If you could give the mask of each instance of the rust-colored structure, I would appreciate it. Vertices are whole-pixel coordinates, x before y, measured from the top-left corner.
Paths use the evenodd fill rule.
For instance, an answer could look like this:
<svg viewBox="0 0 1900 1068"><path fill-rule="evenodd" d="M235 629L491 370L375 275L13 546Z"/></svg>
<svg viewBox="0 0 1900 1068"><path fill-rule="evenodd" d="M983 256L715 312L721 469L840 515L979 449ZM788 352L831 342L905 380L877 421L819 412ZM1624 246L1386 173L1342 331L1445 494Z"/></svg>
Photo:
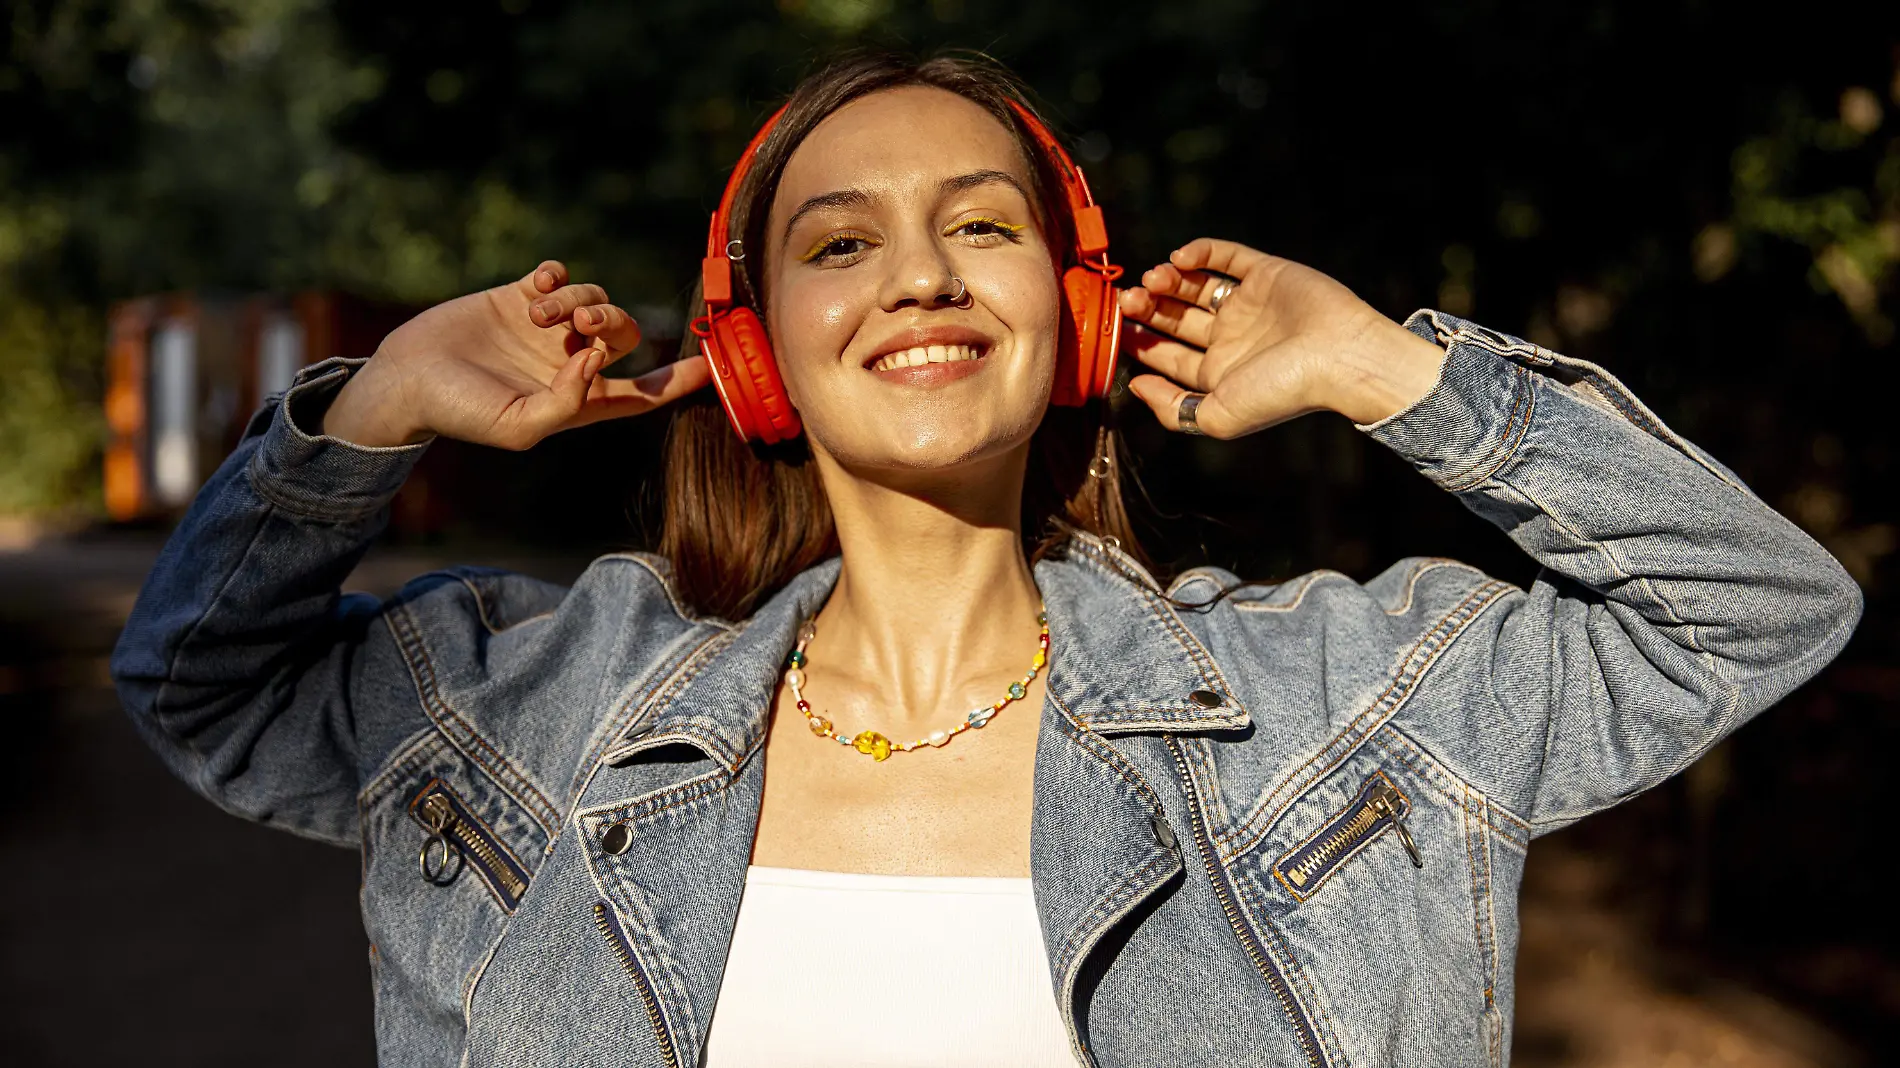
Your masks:
<svg viewBox="0 0 1900 1068"><path fill-rule="evenodd" d="M109 322L105 411L111 435L104 457L104 497L111 518L128 522L181 512L240 436L249 417L268 396L287 387L298 368L331 356L369 356L387 333L420 309L374 302L334 292L318 291L288 297L176 294L132 299L113 306ZM406 490L396 509L397 525L423 532L433 527L426 484Z"/></svg>

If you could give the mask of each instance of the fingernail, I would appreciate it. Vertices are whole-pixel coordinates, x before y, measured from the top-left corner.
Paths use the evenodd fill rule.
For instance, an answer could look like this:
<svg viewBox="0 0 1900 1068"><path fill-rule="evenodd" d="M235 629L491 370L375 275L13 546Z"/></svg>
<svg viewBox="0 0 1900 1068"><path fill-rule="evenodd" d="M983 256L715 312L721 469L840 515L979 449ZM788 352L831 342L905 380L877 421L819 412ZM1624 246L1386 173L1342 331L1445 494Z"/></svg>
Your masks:
<svg viewBox="0 0 1900 1068"><path fill-rule="evenodd" d="M593 308L589 308L584 311L589 325L598 325L605 320L604 314L598 310Z"/></svg>
<svg viewBox="0 0 1900 1068"><path fill-rule="evenodd" d="M548 288L552 288L555 284L555 278L551 271L542 270L538 276L538 281Z"/></svg>
<svg viewBox="0 0 1900 1068"><path fill-rule="evenodd" d="M547 301L539 303L534 306L535 313L544 321L549 321L555 318L558 313L559 307L558 302Z"/></svg>

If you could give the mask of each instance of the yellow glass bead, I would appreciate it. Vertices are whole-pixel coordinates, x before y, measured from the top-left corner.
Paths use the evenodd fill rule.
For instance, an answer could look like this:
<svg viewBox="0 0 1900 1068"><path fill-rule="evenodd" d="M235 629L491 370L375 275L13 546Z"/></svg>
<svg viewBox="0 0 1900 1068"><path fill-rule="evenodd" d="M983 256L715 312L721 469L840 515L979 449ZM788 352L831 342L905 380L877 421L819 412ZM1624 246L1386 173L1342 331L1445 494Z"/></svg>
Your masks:
<svg viewBox="0 0 1900 1068"><path fill-rule="evenodd" d="M1039 669L1045 666L1047 662L1046 654L1042 651L1038 651L1033 658L1032 665L1034 669Z"/></svg>
<svg viewBox="0 0 1900 1068"><path fill-rule="evenodd" d="M811 716L808 720L808 725L814 734L823 737L831 731L832 723L824 716Z"/></svg>
<svg viewBox="0 0 1900 1068"><path fill-rule="evenodd" d="M892 751L889 739L874 731L866 730L858 734L853 741L853 745L859 752L873 756L876 761L886 760Z"/></svg>

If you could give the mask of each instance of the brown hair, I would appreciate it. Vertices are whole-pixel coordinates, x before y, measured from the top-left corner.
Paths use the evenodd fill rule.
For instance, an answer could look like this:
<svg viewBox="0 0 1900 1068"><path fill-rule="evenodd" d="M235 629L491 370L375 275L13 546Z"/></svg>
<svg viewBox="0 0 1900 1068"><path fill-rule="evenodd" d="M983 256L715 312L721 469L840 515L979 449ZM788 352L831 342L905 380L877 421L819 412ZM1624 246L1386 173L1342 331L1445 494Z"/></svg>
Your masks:
<svg viewBox="0 0 1900 1068"><path fill-rule="evenodd" d="M745 443L733 432L710 390L676 404L666 444L663 528L658 549L671 560L677 593L693 613L742 619L800 572L839 551L832 515L808 447L803 437L775 446ZM764 249L767 215L781 175L794 150L822 120L854 99L904 85L937 87L973 101L1006 125L1031 165L1032 198L1050 246L1074 257L1072 229L1058 174L1010 106L1013 101L1035 112L1018 80L981 53L947 53L920 61L886 53L852 53L829 63L799 83L737 192L731 218L747 249ZM1051 407L1032 439L1024 492L1022 527L1034 560L1061 544L1077 529L1117 541L1124 551L1147 563L1128 520L1120 478L1124 449L1101 400L1078 409ZM753 256L739 263L741 288L763 303L763 280ZM696 287L689 306L696 315L702 302Z"/></svg>

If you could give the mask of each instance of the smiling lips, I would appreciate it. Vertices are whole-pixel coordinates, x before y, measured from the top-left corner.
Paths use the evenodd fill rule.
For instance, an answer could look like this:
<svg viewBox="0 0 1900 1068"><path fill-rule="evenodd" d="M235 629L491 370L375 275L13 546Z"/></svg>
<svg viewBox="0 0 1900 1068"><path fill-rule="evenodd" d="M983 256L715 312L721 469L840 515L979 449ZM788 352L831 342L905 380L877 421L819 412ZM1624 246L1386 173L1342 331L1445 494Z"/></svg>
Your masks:
<svg viewBox="0 0 1900 1068"><path fill-rule="evenodd" d="M872 370L881 372L908 367L920 367L925 365L974 360L982 356L982 349L978 346L962 344L922 345L884 355L871 365Z"/></svg>
<svg viewBox="0 0 1900 1068"><path fill-rule="evenodd" d="M938 386L975 373L987 366L988 345L955 343L920 345L884 354L867 367L881 379L902 385L927 388Z"/></svg>

